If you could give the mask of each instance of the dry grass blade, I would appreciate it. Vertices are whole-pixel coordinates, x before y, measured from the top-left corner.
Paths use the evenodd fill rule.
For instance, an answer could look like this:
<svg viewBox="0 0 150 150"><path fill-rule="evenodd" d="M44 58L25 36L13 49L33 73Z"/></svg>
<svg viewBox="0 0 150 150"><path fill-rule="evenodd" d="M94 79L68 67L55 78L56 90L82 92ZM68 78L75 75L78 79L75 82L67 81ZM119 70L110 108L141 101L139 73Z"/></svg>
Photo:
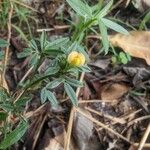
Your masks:
<svg viewBox="0 0 150 150"><path fill-rule="evenodd" d="M119 101L117 100L113 99L115 100L83 100L79 101L79 104L81 104L84 103L82 104L87 103L115 103Z"/></svg>
<svg viewBox="0 0 150 150"><path fill-rule="evenodd" d="M25 7L35 12L39 12L38 11L30 6L27 5L22 2L20 2L16 0L11 0L14 2L20 5L21 6Z"/></svg>
<svg viewBox="0 0 150 150"><path fill-rule="evenodd" d="M110 115L104 114L95 110L92 109L88 107L85 107L85 109L100 116L104 116L105 118L109 119L115 123L118 123L123 124L127 122L123 119L119 119L121 118L114 117Z"/></svg>
<svg viewBox="0 0 150 150"><path fill-rule="evenodd" d="M1 84L2 86L6 86L7 87L3 87L7 89L8 92L8 89L5 79L6 68L8 63L9 51L9 44L6 48L5 53L4 61L3 65L4 63L3 71L1 77ZM11 32L12 28L11 27L11 21L13 13L13 4L11 0L10 1L10 10L8 16L8 20L7 27L8 31L7 42L10 43L11 36Z"/></svg>
<svg viewBox="0 0 150 150"><path fill-rule="evenodd" d="M43 31L47 32L57 30L61 30L70 28L70 25L60 25L62 26L57 25L52 28L38 29L37 28L37 32L43 32Z"/></svg>
<svg viewBox="0 0 150 150"><path fill-rule="evenodd" d="M75 106L73 106L72 110L71 108L70 118L69 116L69 121L68 125L67 132L65 139L64 150L69 150L70 141L71 137L72 128L73 124L73 120L76 108L75 110ZM76 96L78 97L79 96L80 88L82 87L78 87L76 91ZM80 81L84 81L83 80L85 73L82 73L80 77Z"/></svg>
<svg viewBox="0 0 150 150"><path fill-rule="evenodd" d="M143 116L135 119L129 122L128 125L129 126L131 126L133 124L143 120L148 119L150 118L150 115L146 115L148 116Z"/></svg>
<svg viewBox="0 0 150 150"><path fill-rule="evenodd" d="M150 131L150 122L149 124L144 134L144 135L141 140L139 145L138 150L142 150L147 139L149 135Z"/></svg>
<svg viewBox="0 0 150 150"><path fill-rule="evenodd" d="M123 136L112 129L107 127L107 126L99 121L92 117L87 114L86 114L81 110L78 108L76 108L76 111L80 113L85 117L92 121L98 125L109 131L118 137L127 142L131 144L132 144L128 139Z"/></svg>

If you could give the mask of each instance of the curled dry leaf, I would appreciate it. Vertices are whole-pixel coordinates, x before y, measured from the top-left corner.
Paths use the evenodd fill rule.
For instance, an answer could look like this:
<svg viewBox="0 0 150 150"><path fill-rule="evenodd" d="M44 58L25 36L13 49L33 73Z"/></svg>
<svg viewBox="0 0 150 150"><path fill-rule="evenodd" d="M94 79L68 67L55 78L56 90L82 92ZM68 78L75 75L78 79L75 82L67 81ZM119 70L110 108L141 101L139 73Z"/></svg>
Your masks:
<svg viewBox="0 0 150 150"><path fill-rule="evenodd" d="M131 31L129 35L117 34L113 36L110 36L109 39L113 46L122 48L125 52L129 53L131 56L139 58L145 59L145 60L149 66L150 64L150 32L148 31Z"/></svg>
<svg viewBox="0 0 150 150"><path fill-rule="evenodd" d="M92 142L90 145L90 137L92 136L93 132L94 125L93 122L83 116L82 114L78 113L77 112L74 122L73 133L73 137L74 137L77 149L82 150L87 150L89 146L90 148L92 144ZM85 113L91 116L91 115L88 111L84 110Z"/></svg>

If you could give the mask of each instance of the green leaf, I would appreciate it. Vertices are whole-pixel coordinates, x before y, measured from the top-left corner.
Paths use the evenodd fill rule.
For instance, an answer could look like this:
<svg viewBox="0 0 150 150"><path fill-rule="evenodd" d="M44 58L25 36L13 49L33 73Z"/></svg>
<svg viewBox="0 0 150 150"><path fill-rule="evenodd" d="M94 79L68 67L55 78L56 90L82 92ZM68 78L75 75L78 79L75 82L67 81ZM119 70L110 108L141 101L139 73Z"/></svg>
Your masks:
<svg viewBox="0 0 150 150"><path fill-rule="evenodd" d="M128 61L132 61L130 60L132 59L129 53L126 53L126 58L127 56Z"/></svg>
<svg viewBox="0 0 150 150"><path fill-rule="evenodd" d="M5 112L0 112L0 121L4 121L7 117L9 115Z"/></svg>
<svg viewBox="0 0 150 150"><path fill-rule="evenodd" d="M65 81L69 84L75 87L83 87L83 83L82 83L79 81L75 79L73 79L69 77L65 76Z"/></svg>
<svg viewBox="0 0 150 150"><path fill-rule="evenodd" d="M44 87L41 91L41 102L44 103L47 101L45 100L49 100L51 103L53 107L54 105L54 107L58 105L58 102L54 94L45 88Z"/></svg>
<svg viewBox="0 0 150 150"><path fill-rule="evenodd" d="M53 66L55 67L50 67L45 71L45 75L52 75L57 73L58 71L59 73L60 67L58 66Z"/></svg>
<svg viewBox="0 0 150 150"><path fill-rule="evenodd" d="M0 104L0 108L8 112L11 111L15 110L14 109L13 105L10 103L2 103L4 104Z"/></svg>
<svg viewBox="0 0 150 150"><path fill-rule="evenodd" d="M37 53L33 53L35 54L32 54L30 60L29 65L32 66L37 65L37 63L40 57Z"/></svg>
<svg viewBox="0 0 150 150"><path fill-rule="evenodd" d="M68 47L67 51L68 54L72 51L77 49L78 45L76 41L72 43L70 47L69 45L69 49Z"/></svg>
<svg viewBox="0 0 150 150"><path fill-rule="evenodd" d="M50 102L51 102L52 106L56 107L58 104L58 102L55 96L52 92L48 91L47 92L47 97Z"/></svg>
<svg viewBox="0 0 150 150"><path fill-rule="evenodd" d="M19 58L23 58L28 56L31 55L31 49L30 48L26 48L22 50L24 51L22 52L17 54L18 59Z"/></svg>
<svg viewBox="0 0 150 150"><path fill-rule="evenodd" d="M86 65L84 65L78 68L80 72L91 72L91 69Z"/></svg>
<svg viewBox="0 0 150 150"><path fill-rule="evenodd" d="M102 42L105 50L105 54L109 53L108 52L109 46L109 42L108 38L107 29L103 22L99 19L99 26L102 38Z"/></svg>
<svg viewBox="0 0 150 150"><path fill-rule="evenodd" d="M4 56L4 51L0 51L0 61L3 60Z"/></svg>
<svg viewBox="0 0 150 150"><path fill-rule="evenodd" d="M105 18L101 18L101 20L105 25L106 26L111 29L117 32L124 34L129 34L129 32L121 26L118 24L110 20Z"/></svg>
<svg viewBox="0 0 150 150"><path fill-rule="evenodd" d="M26 102L31 100L33 98L31 97L23 97L21 98L17 101L16 101L15 105L18 107L25 106Z"/></svg>
<svg viewBox="0 0 150 150"><path fill-rule="evenodd" d="M40 95L41 99L41 102L42 104L46 102L47 98L47 89L45 88L44 87L41 91Z"/></svg>
<svg viewBox="0 0 150 150"><path fill-rule="evenodd" d="M68 83L64 83L64 87L67 94L70 98L71 101L74 106L77 106L77 98L75 93L73 89Z"/></svg>
<svg viewBox="0 0 150 150"><path fill-rule="evenodd" d="M1 87L0 88L0 102L5 102L9 97L7 90Z"/></svg>
<svg viewBox="0 0 150 150"><path fill-rule="evenodd" d="M87 18L91 18L92 16L92 9L87 5L89 4L86 4L79 0L66 0L70 6L71 6L73 10L81 16L82 16L86 19Z"/></svg>
<svg viewBox="0 0 150 150"><path fill-rule="evenodd" d="M13 24L12 25L12 26L20 35L27 43L28 41L28 40L26 36L21 29L17 26Z"/></svg>
<svg viewBox="0 0 150 150"><path fill-rule="evenodd" d="M7 47L9 44L6 40L0 39L0 47Z"/></svg>
<svg viewBox="0 0 150 150"><path fill-rule="evenodd" d="M17 127L11 132L7 134L6 135L5 139L0 143L0 149L5 149L9 147L19 141L25 133L28 127L28 123L27 122L23 120L24 121L21 121Z"/></svg>
<svg viewBox="0 0 150 150"><path fill-rule="evenodd" d="M51 89L55 88L64 81L60 78L61 79L56 79L47 84L46 87L47 89Z"/></svg>
<svg viewBox="0 0 150 150"><path fill-rule="evenodd" d="M125 53L121 52L119 53L119 57L120 61L124 64L127 64L128 62L128 60Z"/></svg>
<svg viewBox="0 0 150 150"><path fill-rule="evenodd" d="M48 42L45 48L45 51L49 51L54 50L60 48L68 42L70 40L67 38L59 38L61 39L57 39L52 42Z"/></svg>
<svg viewBox="0 0 150 150"><path fill-rule="evenodd" d="M43 51L46 45L46 35L45 31L43 31L40 38L40 42L41 50Z"/></svg>
<svg viewBox="0 0 150 150"><path fill-rule="evenodd" d="M46 54L52 57L56 57L56 56L64 54L64 52L60 50L56 50L48 49L44 51L44 54Z"/></svg>
<svg viewBox="0 0 150 150"><path fill-rule="evenodd" d="M98 14L97 16L100 18L101 18L107 15L108 12L113 4L113 0L111 0Z"/></svg>
<svg viewBox="0 0 150 150"><path fill-rule="evenodd" d="M31 48L38 52L38 47L36 41L33 39L32 39L29 44Z"/></svg>

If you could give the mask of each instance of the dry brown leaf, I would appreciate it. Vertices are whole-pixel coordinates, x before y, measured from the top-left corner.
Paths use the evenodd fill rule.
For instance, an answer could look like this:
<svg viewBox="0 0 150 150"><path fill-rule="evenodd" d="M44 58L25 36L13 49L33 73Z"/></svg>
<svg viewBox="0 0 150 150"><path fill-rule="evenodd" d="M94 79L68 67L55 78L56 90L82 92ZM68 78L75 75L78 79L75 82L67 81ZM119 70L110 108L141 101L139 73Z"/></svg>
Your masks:
<svg viewBox="0 0 150 150"><path fill-rule="evenodd" d="M125 52L129 53L131 56L139 58L145 59L145 60L149 66L150 64L150 31L131 31L129 35L117 34L113 36L109 36L111 37L109 39L113 46L122 48Z"/></svg>
<svg viewBox="0 0 150 150"><path fill-rule="evenodd" d="M62 133L62 134L52 139L50 139L49 144L48 143L47 147L44 148L44 150L63 150L63 145L61 144L63 144L62 140L64 139L64 133Z"/></svg>
<svg viewBox="0 0 150 150"><path fill-rule="evenodd" d="M63 133L57 136L52 139L50 139L48 145L42 150L64 150L64 141L66 134L65 130ZM75 150L74 146L73 145L71 140L70 146L70 150Z"/></svg>
<svg viewBox="0 0 150 150"><path fill-rule="evenodd" d="M135 7L136 8L141 12L143 12L149 9L150 7L150 0L134 0L133 3L133 4Z"/></svg>
<svg viewBox="0 0 150 150"><path fill-rule="evenodd" d="M111 85L109 84L104 85L103 89L101 93L101 99L104 100L115 100L119 98L129 90L129 87L128 86L124 84L115 83Z"/></svg>

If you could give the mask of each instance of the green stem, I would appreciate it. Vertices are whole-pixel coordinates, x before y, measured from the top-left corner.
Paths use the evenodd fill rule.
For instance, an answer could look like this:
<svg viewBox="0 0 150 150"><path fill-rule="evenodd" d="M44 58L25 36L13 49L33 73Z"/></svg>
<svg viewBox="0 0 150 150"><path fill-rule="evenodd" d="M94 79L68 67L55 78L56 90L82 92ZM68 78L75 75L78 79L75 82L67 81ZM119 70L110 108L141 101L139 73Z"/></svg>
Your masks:
<svg viewBox="0 0 150 150"><path fill-rule="evenodd" d="M73 36L72 41L75 42L73 41L78 41L80 38L80 42L81 41L80 37L89 26L93 24L92 23L97 19L92 19L88 21L84 24L82 24L80 25L79 23L80 28L76 30Z"/></svg>

